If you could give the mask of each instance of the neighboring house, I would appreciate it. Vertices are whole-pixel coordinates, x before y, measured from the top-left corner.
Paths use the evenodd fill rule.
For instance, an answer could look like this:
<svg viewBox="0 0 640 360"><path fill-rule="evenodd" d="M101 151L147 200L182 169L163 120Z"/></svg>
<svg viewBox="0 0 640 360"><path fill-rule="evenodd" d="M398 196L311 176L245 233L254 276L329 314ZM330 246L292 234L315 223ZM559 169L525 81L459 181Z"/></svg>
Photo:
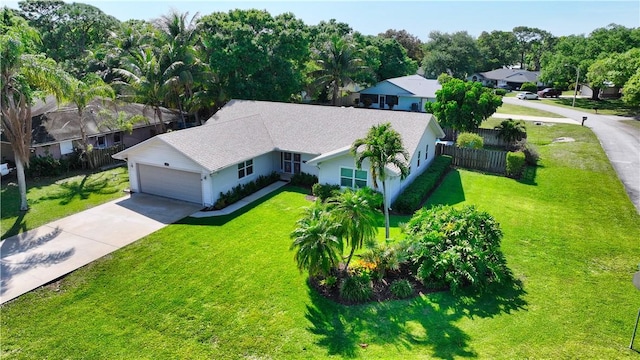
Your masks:
<svg viewBox="0 0 640 360"><path fill-rule="evenodd" d="M232 100L200 127L159 135L114 155L116 159L127 160L131 191L153 194L211 206L225 192L240 184L246 183L273 172L293 174L302 172L317 175L320 183L339 184L344 187L373 186L367 160L360 170L356 169L354 159L349 152L350 145L357 139L365 137L371 126L387 122L402 135L404 146L410 155L409 164L412 173L407 179L400 181L398 168L389 168L388 192L390 203L398 196L402 189L427 168L435 155L435 141L445 135L432 115L407 112L385 112L367 109L256 101Z"/></svg>
<svg viewBox="0 0 640 360"><path fill-rule="evenodd" d="M469 81L480 82L484 85L488 86L515 89L520 89L523 83L528 82L534 83L538 86L544 86L544 84L538 81L540 73L539 71L532 71L517 69L502 68L486 72L477 73L473 74L467 78Z"/></svg>
<svg viewBox="0 0 640 360"><path fill-rule="evenodd" d="M419 75L411 75L409 76L400 77L385 80L367 89L360 91L360 104L364 106L369 102L371 103L370 108L381 109L387 109L424 112L424 105L427 101L432 102L436 100L436 91L442 89L437 80L427 79Z"/></svg>
<svg viewBox="0 0 640 360"><path fill-rule="evenodd" d="M157 121L154 117L154 110L142 104L118 103L113 101L96 99L90 102L84 112L86 132L90 143L96 148L105 148L120 144L123 144L128 147L148 139L156 134ZM65 155L73 153L81 138L80 127L75 104L58 105L53 97L48 97L46 101L39 101L32 108L32 154L36 156L50 155L55 158L60 158ZM139 121L134 124L132 134L123 131L114 124L109 122L101 112L105 110L109 111L114 118L118 112L124 112L129 118L135 115L141 115L145 117L145 121ZM1 141L1 153L3 159L14 161L14 155L10 144L3 135ZM167 123L179 121L179 115L167 109L163 109L163 122Z"/></svg>
<svg viewBox="0 0 640 360"><path fill-rule="evenodd" d="M599 92L598 93L598 98L603 99L620 98L621 96L620 88L614 85L611 85L600 88L597 88ZM586 84L581 84L579 90L579 95L586 97L593 98L593 88Z"/></svg>

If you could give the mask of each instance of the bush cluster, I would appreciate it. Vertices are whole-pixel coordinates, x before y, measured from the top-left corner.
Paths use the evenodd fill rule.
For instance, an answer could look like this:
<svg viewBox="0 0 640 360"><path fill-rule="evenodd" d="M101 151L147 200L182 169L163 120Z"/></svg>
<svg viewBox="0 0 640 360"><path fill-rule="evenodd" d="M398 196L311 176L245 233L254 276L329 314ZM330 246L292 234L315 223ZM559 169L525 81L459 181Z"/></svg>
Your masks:
<svg viewBox="0 0 640 360"><path fill-rule="evenodd" d="M25 169L25 175L30 178L41 177L53 177L62 175L69 172L70 170L81 169L82 167L82 163L79 156L75 153L71 155L58 159L53 158L50 154L43 156L35 156L30 158L29 167Z"/></svg>
<svg viewBox="0 0 640 360"><path fill-rule="evenodd" d="M526 82L524 83L523 83L520 89L522 91L526 91L536 93L538 89L536 84L531 82Z"/></svg>
<svg viewBox="0 0 640 360"><path fill-rule="evenodd" d="M536 147L528 142L526 139L521 139L523 140L517 142L515 146L518 151L522 151L525 156L525 161L527 165L532 166L537 166L539 159L539 154Z"/></svg>
<svg viewBox="0 0 640 360"><path fill-rule="evenodd" d="M325 184L315 183L312 187L312 194L317 197L323 202L327 199L331 197L335 194L340 191L340 186L335 184Z"/></svg>
<svg viewBox="0 0 640 360"><path fill-rule="evenodd" d="M342 279L339 289L340 296L346 300L354 302L363 302L369 300L373 294L373 285L370 276L364 272L359 274L353 274Z"/></svg>
<svg viewBox="0 0 640 360"><path fill-rule="evenodd" d="M314 184L318 183L318 177L315 175L302 172L292 176L290 180L290 184L295 186L299 186L307 188L311 188Z"/></svg>
<svg viewBox="0 0 640 360"><path fill-rule="evenodd" d="M420 175L408 186L404 190L395 201L392 207L396 212L400 213L409 214L419 209L422 202L427 196L450 167L452 159L450 156L438 156L424 173Z"/></svg>
<svg viewBox="0 0 640 360"><path fill-rule="evenodd" d="M498 88L494 90L494 93L499 96L505 96L507 94L507 90L505 89Z"/></svg>
<svg viewBox="0 0 640 360"><path fill-rule="evenodd" d="M440 206L429 209L422 209L416 212L407 224L405 229L409 246L410 259L417 268L417 277L429 288L442 288L449 287L454 294L463 288L470 287L476 290L483 290L491 283L502 281L509 274L504 257L499 249L502 235L499 225L488 213L479 211L473 205L460 208Z"/></svg>
<svg viewBox="0 0 640 360"><path fill-rule="evenodd" d="M395 280L395 281L391 283L390 288L391 293L396 297L400 299L408 298L408 297L412 296L414 291L413 287L410 282L406 279Z"/></svg>
<svg viewBox="0 0 640 360"><path fill-rule="evenodd" d="M278 181L280 177L277 172L273 172L268 175L261 175L254 181L245 184L241 184L234 187L229 191L225 193L221 192L218 199L212 208L215 210L219 210L224 208L268 186L269 185Z"/></svg>
<svg viewBox="0 0 640 360"><path fill-rule="evenodd" d="M478 149L482 149L484 145L484 139L480 135L473 133L465 132L459 134L456 142L456 146L462 148Z"/></svg>
<svg viewBox="0 0 640 360"><path fill-rule="evenodd" d="M524 170L526 163L526 158L524 152L519 151L517 152L508 152L506 159L506 170L507 176L518 179L520 178Z"/></svg>

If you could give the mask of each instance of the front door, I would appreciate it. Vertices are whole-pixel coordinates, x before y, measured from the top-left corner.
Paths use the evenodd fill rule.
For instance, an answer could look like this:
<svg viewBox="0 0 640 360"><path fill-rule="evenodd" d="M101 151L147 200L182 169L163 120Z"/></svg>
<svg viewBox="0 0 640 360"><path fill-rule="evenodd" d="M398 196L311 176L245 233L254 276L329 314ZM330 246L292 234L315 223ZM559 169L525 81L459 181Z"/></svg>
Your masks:
<svg viewBox="0 0 640 360"><path fill-rule="evenodd" d="M301 155L297 153L283 152L281 154L281 168L284 173L295 174L299 174L301 171Z"/></svg>
<svg viewBox="0 0 640 360"><path fill-rule="evenodd" d="M385 107L385 96L383 95L382 94L379 98L379 107L380 109L384 109Z"/></svg>

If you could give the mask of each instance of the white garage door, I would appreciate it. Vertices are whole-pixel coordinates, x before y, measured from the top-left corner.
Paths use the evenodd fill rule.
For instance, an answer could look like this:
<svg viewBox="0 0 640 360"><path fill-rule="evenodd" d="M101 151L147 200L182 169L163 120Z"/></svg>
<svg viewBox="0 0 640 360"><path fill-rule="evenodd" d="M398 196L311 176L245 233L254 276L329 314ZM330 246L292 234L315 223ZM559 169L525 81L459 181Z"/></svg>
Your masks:
<svg viewBox="0 0 640 360"><path fill-rule="evenodd" d="M200 174L161 167L139 164L138 169L140 188L141 192L197 203L202 203L202 192Z"/></svg>

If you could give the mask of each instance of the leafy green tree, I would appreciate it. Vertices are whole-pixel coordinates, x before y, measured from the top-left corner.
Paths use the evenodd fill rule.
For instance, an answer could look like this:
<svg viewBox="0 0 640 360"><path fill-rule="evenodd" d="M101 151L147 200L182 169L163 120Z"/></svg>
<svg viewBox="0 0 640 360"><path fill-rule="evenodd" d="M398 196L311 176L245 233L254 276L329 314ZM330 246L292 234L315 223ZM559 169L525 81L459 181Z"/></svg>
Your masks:
<svg viewBox="0 0 640 360"><path fill-rule="evenodd" d="M446 73L456 78L463 79L478 69L479 65L480 54L474 38L464 31L451 34L432 31L429 35L429 39L425 44L424 48L425 54L422 64L427 78L435 78L442 73Z"/></svg>
<svg viewBox="0 0 640 360"><path fill-rule="evenodd" d="M20 209L24 211L28 210L28 206L26 194L26 182L24 171L29 164L30 150L32 135L31 106L36 92L54 94L58 100L62 100L64 96L70 92L69 85L71 78L66 72L62 71L52 59L47 58L43 55L34 55L29 51L33 51L39 40L37 31L29 26L17 16L9 20L13 25L4 29L3 33L0 37L0 56L2 63L0 70L0 108L2 116L2 126L3 132L11 144L15 157L17 176L21 200Z"/></svg>
<svg viewBox="0 0 640 360"><path fill-rule="evenodd" d="M97 98L107 98L111 99L115 97L113 89L108 85L96 74L91 73L86 75L83 79L72 81L72 88L68 96L69 101L75 104L77 111L77 119L81 135L81 141L82 155L86 156L90 168L94 169L93 157L90 155L94 147L89 142L87 135L86 127L85 110L90 102Z"/></svg>
<svg viewBox="0 0 640 360"><path fill-rule="evenodd" d="M589 68L587 75L588 82L596 87L604 87L608 83L612 83L621 88L624 88L627 82L640 68L640 48L635 48L623 53L612 53L595 61Z"/></svg>
<svg viewBox="0 0 640 360"><path fill-rule="evenodd" d="M390 237L389 230L389 200L386 188L388 166L393 166L399 170L401 179L405 179L409 174L409 169L406 164L410 157L403 145L400 134L392 128L390 123L379 124L372 126L365 138L356 139L352 145L350 150L355 159L356 167L360 170L364 161L368 159L370 166L370 170L373 181L374 188L378 189L378 181L382 182L382 189L385 220L385 235L387 239Z"/></svg>
<svg viewBox="0 0 640 360"><path fill-rule="evenodd" d="M420 63L424 57L424 53L422 48L423 44L421 40L417 37L409 33L405 30L389 29L383 33L378 34L379 37L387 38L396 40L406 49L407 55L412 59L418 63Z"/></svg>
<svg viewBox="0 0 640 360"><path fill-rule="evenodd" d="M366 68L375 74L377 82L387 79L415 74L417 70L418 66L417 62L413 60L407 55L407 51L399 42L394 39L369 36L365 38L364 47L369 46L373 47L377 50L376 59L377 66L374 67L370 65Z"/></svg>
<svg viewBox="0 0 640 360"><path fill-rule="evenodd" d="M295 250L295 260L300 270L308 270L311 275L321 275L325 276L330 274L332 270L338 269L343 249L343 243L339 236L340 224L333 221L325 206L319 199L314 204L306 209L303 217L296 222L296 227L290 236L293 240L290 250Z"/></svg>
<svg viewBox="0 0 640 360"><path fill-rule="evenodd" d="M629 78L625 85L624 90L623 96L622 98L624 102L631 106L640 107L640 67L634 75Z"/></svg>
<svg viewBox="0 0 640 360"><path fill-rule="evenodd" d="M317 85L321 88L330 88L332 95L332 103L334 106L338 105L337 100L340 95L339 89L346 84L353 81L353 77L357 72L363 68L362 63L362 59L358 57L355 45L349 38L344 38L334 36L320 49L318 49L316 63L319 69L313 72L313 76Z"/></svg>
<svg viewBox="0 0 640 360"><path fill-rule="evenodd" d="M520 64L522 69L527 68L526 64L526 56L533 51L534 44L537 44L543 41L543 37L546 36L547 32L541 29L524 26L517 26L512 31L516 39L520 54Z"/></svg>
<svg viewBox="0 0 640 360"><path fill-rule="evenodd" d="M283 14L273 17L267 11L251 10L233 10L227 13L215 13L202 17L197 24L202 37L204 52L203 61L208 61L210 68L214 70L221 84L225 100L235 98L280 101L288 101L302 92L304 79L303 71L309 58L309 45L308 30L303 22L290 13Z"/></svg>
<svg viewBox="0 0 640 360"><path fill-rule="evenodd" d="M375 237L377 232L376 210L371 202L370 196L364 191L360 189L356 191L349 189L329 199L327 203L333 220L340 225L340 230L339 234L342 239L346 240L346 244L351 248L344 267L344 271L346 272L355 251L363 247L364 243Z"/></svg>
<svg viewBox="0 0 640 360"><path fill-rule="evenodd" d="M481 59L482 64L478 66L480 70L487 71L515 64L517 62L519 53L516 38L513 32L501 31L492 31L491 33L485 32L481 33L477 40L477 44Z"/></svg>
<svg viewBox="0 0 640 360"><path fill-rule="evenodd" d="M483 87L479 82L467 82L457 79L446 79L441 80L442 88L436 92L436 102L426 102L425 107L426 111L433 114L437 119L441 126L451 128L458 132L470 131L478 128L482 122L492 115L502 103L502 99L491 91L491 89Z"/></svg>
<svg viewBox="0 0 640 360"><path fill-rule="evenodd" d="M608 26L596 29L589 34L588 41L588 51L595 60L600 54L623 53L633 48L640 48L640 27L632 28L628 28L624 26L615 24L609 24Z"/></svg>
<svg viewBox="0 0 640 360"><path fill-rule="evenodd" d="M580 69L580 77L579 82L585 81L588 67L594 61L593 54L589 54L587 38L583 35L571 35L558 38L553 50L542 55L540 60L541 64L541 72L539 80L554 87L563 89L572 88L576 80L576 67Z"/></svg>

